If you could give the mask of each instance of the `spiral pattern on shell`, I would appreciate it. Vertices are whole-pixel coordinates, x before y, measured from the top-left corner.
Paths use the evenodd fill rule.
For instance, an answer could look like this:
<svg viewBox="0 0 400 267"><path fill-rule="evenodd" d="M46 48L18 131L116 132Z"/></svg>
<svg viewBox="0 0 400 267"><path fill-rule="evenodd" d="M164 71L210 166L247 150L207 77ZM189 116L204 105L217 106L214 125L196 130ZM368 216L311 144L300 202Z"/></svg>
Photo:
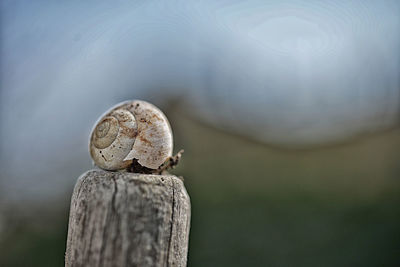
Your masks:
<svg viewBox="0 0 400 267"><path fill-rule="evenodd" d="M121 102L113 107L102 116L95 125L90 136L89 148L90 154L95 164L103 169L110 170L118 170L128 168L132 163L135 158L141 166L151 169L158 169L168 158L172 156L173 144L172 130L166 116L155 106L147 102L139 100Z"/></svg>

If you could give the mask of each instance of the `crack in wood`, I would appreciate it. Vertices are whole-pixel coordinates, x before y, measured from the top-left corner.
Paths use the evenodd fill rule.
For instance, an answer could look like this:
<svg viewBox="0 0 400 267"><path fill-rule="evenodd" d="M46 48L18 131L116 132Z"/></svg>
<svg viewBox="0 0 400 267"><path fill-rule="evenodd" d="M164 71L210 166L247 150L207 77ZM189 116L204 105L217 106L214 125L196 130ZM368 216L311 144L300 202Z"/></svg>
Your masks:
<svg viewBox="0 0 400 267"><path fill-rule="evenodd" d="M172 207L170 225L170 233L168 245L167 255L167 259L165 267L166 265L167 267L170 262L171 246L173 238L174 215L175 211L175 189L174 182L172 182Z"/></svg>

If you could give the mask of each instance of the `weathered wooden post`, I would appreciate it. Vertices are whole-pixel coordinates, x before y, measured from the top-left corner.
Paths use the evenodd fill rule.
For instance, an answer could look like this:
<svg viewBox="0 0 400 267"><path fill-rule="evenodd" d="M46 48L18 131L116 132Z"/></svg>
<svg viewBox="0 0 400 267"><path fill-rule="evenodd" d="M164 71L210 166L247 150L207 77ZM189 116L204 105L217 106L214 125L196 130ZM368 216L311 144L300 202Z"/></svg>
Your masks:
<svg viewBox="0 0 400 267"><path fill-rule="evenodd" d="M190 200L183 183L179 178L171 175L161 175L139 174L124 172L113 172L95 169L87 172L79 178L73 192L71 203L65 265L70 266L186 266L190 221Z"/></svg>

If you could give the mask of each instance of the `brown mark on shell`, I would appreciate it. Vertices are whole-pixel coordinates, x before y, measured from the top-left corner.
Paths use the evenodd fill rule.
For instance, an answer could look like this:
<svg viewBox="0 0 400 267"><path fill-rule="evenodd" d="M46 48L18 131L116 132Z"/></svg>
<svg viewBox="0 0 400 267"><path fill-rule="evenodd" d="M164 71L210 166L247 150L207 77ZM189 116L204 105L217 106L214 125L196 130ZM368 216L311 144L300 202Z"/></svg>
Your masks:
<svg viewBox="0 0 400 267"><path fill-rule="evenodd" d="M147 139L144 137L140 135L138 138L143 142L152 147L153 147L152 143Z"/></svg>
<svg viewBox="0 0 400 267"><path fill-rule="evenodd" d="M137 129L133 129L126 127L122 126L121 129L121 134L123 134L129 137L134 138L138 135Z"/></svg>

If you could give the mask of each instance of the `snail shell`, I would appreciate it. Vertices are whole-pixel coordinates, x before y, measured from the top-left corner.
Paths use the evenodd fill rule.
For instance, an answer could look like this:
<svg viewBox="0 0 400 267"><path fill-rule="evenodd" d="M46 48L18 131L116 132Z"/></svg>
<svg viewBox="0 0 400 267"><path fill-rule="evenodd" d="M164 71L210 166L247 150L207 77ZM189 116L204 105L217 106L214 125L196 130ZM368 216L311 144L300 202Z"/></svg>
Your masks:
<svg viewBox="0 0 400 267"><path fill-rule="evenodd" d="M158 169L166 160L172 156L173 144L172 130L166 116L155 106L147 102L138 100L121 102L105 113L97 122L90 136L89 148L90 154L96 165L103 169L110 170L118 170L128 168L132 163L135 158L141 166L152 169Z"/></svg>

